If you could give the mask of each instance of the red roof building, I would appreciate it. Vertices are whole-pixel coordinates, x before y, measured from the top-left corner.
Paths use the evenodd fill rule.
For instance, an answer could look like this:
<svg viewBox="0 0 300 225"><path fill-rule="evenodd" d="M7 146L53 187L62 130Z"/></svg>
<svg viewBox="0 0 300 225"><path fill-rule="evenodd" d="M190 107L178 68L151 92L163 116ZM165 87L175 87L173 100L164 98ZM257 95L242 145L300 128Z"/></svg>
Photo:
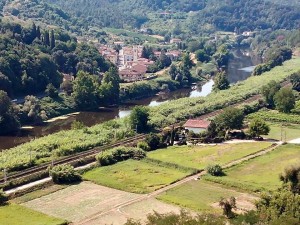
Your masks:
<svg viewBox="0 0 300 225"><path fill-rule="evenodd" d="M184 125L185 129L190 130L188 131L193 131L195 133L199 133L203 131L207 130L207 129L209 126L211 122L206 120L195 120L191 119L187 121Z"/></svg>

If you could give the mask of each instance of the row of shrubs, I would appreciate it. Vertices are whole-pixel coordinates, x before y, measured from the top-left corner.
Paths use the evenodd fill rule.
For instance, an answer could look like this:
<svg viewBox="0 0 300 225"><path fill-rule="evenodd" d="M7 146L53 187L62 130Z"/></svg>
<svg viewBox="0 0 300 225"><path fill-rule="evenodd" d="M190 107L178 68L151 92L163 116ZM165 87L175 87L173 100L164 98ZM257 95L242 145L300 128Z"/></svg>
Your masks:
<svg viewBox="0 0 300 225"><path fill-rule="evenodd" d="M146 152L140 148L131 147L127 147L119 146L121 147L117 147L110 150L99 153L96 157L96 159L100 166L105 166L114 164L118 162L123 161L130 159L140 160L146 157Z"/></svg>

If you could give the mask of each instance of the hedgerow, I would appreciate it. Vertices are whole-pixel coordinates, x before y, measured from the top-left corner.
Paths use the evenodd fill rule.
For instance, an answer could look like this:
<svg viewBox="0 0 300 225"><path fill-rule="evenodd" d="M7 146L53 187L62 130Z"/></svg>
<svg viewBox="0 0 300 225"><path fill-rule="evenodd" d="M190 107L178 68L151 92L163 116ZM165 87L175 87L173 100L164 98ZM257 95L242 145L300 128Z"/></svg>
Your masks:
<svg viewBox="0 0 300 225"><path fill-rule="evenodd" d="M131 147L127 147L119 146L121 147L117 147L110 150L99 153L96 157L96 159L100 166L106 166L114 164L118 162L123 161L130 159L135 159L139 160L145 158L146 156L146 154L142 149L138 148Z"/></svg>

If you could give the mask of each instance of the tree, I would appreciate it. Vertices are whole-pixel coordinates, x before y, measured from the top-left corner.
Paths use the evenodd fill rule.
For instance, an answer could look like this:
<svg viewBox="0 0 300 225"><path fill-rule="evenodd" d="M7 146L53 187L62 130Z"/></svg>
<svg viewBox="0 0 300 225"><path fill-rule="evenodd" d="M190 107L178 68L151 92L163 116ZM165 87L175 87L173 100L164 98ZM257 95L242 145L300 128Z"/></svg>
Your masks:
<svg viewBox="0 0 300 225"><path fill-rule="evenodd" d="M52 50L55 46L55 39L54 32L55 31L51 30L50 41L50 47Z"/></svg>
<svg viewBox="0 0 300 225"><path fill-rule="evenodd" d="M1 90L0 91L0 134L8 134L14 132L18 130L20 126L19 119L17 115L18 112L17 111L13 106L10 99L7 94L7 93Z"/></svg>
<svg viewBox="0 0 300 225"><path fill-rule="evenodd" d="M177 68L174 64L172 64L169 71L169 74L172 80L175 80L177 73L178 73Z"/></svg>
<svg viewBox="0 0 300 225"><path fill-rule="evenodd" d="M109 104L110 105L114 104L118 104L119 100L120 90L120 79L118 71L119 70L115 67L111 67L104 75L102 82L102 84L100 87L99 91L101 98L102 96L102 101Z"/></svg>
<svg viewBox="0 0 300 225"><path fill-rule="evenodd" d="M290 78L292 85L293 89L297 91L300 91L300 71L296 73L293 73Z"/></svg>
<svg viewBox="0 0 300 225"><path fill-rule="evenodd" d="M50 46L50 38L49 31L44 31L44 45L49 46Z"/></svg>
<svg viewBox="0 0 300 225"><path fill-rule="evenodd" d="M270 133L270 128L265 122L260 119L259 120L258 118L251 121L249 128L249 132L252 137L259 137L261 135L268 135L269 131Z"/></svg>
<svg viewBox="0 0 300 225"><path fill-rule="evenodd" d="M300 165L290 166L285 168L283 173L280 175L280 179L283 183L287 185L288 189L292 192L296 194L300 194Z"/></svg>
<svg viewBox="0 0 300 225"><path fill-rule="evenodd" d="M217 73L217 74L214 80L214 85L213 89L216 90L224 90L229 88L230 86L230 84L228 80L225 72L224 71L222 72Z"/></svg>
<svg viewBox="0 0 300 225"><path fill-rule="evenodd" d="M50 83L50 84L47 85L45 92L50 98L57 98L58 96L58 91L54 86L54 85Z"/></svg>
<svg viewBox="0 0 300 225"><path fill-rule="evenodd" d="M190 55L191 54L187 53L183 55L182 60L182 64L184 68L191 69L194 65L190 57Z"/></svg>
<svg viewBox="0 0 300 225"><path fill-rule="evenodd" d="M139 132L143 132L147 130L148 128L149 113L149 109L147 107L141 106L137 106L135 107L134 107L130 115L130 123L131 127L136 129L138 133Z"/></svg>
<svg viewBox="0 0 300 225"><path fill-rule="evenodd" d="M67 95L71 95L71 94L73 91L73 85L72 81L68 80L64 80L60 87Z"/></svg>
<svg viewBox="0 0 300 225"><path fill-rule="evenodd" d="M285 88L282 88L275 94L274 99L275 105L277 109L281 112L288 113L294 108L295 104L295 97L291 88L287 87L283 87Z"/></svg>
<svg viewBox="0 0 300 225"><path fill-rule="evenodd" d="M206 50L201 49L199 50L197 50L195 54L198 61L203 62L209 62L210 60L210 56L204 51Z"/></svg>
<svg viewBox="0 0 300 225"><path fill-rule="evenodd" d="M241 129L243 125L244 115L242 110L235 108L231 107L227 107L229 108L224 109L224 111L220 114L215 117L214 122L215 123L217 127L216 129L220 131L222 130L227 131L233 129Z"/></svg>
<svg viewBox="0 0 300 225"><path fill-rule="evenodd" d="M147 143L151 150L155 150L159 148L160 146L161 141L160 136L156 135L158 134L150 133L152 134L147 135L145 141Z"/></svg>
<svg viewBox="0 0 300 225"><path fill-rule="evenodd" d="M266 102L270 108L274 108L275 106L274 98L275 94L279 91L281 87L280 84L273 80L266 84L268 85L263 86L261 92L264 97L264 98Z"/></svg>
<svg viewBox="0 0 300 225"><path fill-rule="evenodd" d="M97 107L97 99L96 95L97 85L96 81L93 75L80 71L77 75L77 76L73 83L73 91L72 95L74 99L75 103L79 109L93 109Z"/></svg>
<svg viewBox="0 0 300 225"><path fill-rule="evenodd" d="M299 224L300 206L299 208L300 202L300 194L295 194L288 190L284 188L279 188L281 189L275 191L270 194L262 194L259 201L256 204L257 211L260 216L260 221L264 224L277 224L294 225Z"/></svg>
<svg viewBox="0 0 300 225"><path fill-rule="evenodd" d="M228 199L226 199L222 198L219 203L219 206L223 209L223 213L227 218L231 218L234 217L234 212L233 214L232 209L236 208L236 199L234 197L230 197L229 201Z"/></svg>
<svg viewBox="0 0 300 225"><path fill-rule="evenodd" d="M36 124L40 124L41 123L45 120L47 119L46 112L41 109L41 105L39 100L37 97L33 96L27 96L26 95L25 100L23 107L21 108L22 116L22 121L31 122Z"/></svg>

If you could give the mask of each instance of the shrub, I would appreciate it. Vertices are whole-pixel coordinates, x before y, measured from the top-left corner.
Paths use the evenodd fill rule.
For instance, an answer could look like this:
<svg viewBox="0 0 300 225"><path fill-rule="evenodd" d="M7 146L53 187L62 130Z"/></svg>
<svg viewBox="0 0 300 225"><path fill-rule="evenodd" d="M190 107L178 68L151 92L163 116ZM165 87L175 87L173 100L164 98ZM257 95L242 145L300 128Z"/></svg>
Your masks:
<svg viewBox="0 0 300 225"><path fill-rule="evenodd" d="M146 142L142 141L140 142L138 142L137 147L145 151L150 151L151 150L149 146Z"/></svg>
<svg viewBox="0 0 300 225"><path fill-rule="evenodd" d="M100 166L106 166L114 164L118 162L123 161L130 159L140 160L146 157L146 153L140 148L126 147L120 146L122 147L117 147L113 149L103 152L102 152L97 155L96 154L96 159L98 162Z"/></svg>
<svg viewBox="0 0 300 225"><path fill-rule="evenodd" d="M155 150L159 148L161 141L161 139L159 135L151 133L152 134L147 135L146 139L145 140L145 141L148 145L150 148L150 150Z"/></svg>
<svg viewBox="0 0 300 225"><path fill-rule="evenodd" d="M65 184L72 183L76 182L81 181L81 176L75 171L73 166L69 165L57 165L50 169L50 174L54 183L61 184Z"/></svg>
<svg viewBox="0 0 300 225"><path fill-rule="evenodd" d="M8 200L8 198L6 194L1 190L0 191L0 205L4 205Z"/></svg>
<svg viewBox="0 0 300 225"><path fill-rule="evenodd" d="M206 169L207 173L213 176L222 176L224 174L223 171L222 167L220 165L216 164L217 165L209 165Z"/></svg>

